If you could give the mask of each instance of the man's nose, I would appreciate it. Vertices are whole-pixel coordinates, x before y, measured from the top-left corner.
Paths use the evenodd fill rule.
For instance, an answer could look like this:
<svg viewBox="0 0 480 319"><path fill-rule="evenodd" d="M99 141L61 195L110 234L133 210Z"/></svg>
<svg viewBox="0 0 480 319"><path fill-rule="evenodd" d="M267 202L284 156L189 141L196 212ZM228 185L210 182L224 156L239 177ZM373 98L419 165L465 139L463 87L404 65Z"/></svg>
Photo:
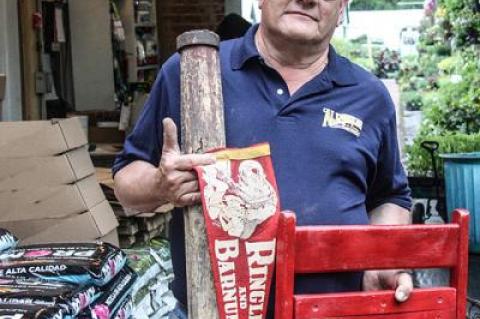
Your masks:
<svg viewBox="0 0 480 319"><path fill-rule="evenodd" d="M296 0L297 3L303 7L309 9L307 8L311 8L317 5L319 0Z"/></svg>

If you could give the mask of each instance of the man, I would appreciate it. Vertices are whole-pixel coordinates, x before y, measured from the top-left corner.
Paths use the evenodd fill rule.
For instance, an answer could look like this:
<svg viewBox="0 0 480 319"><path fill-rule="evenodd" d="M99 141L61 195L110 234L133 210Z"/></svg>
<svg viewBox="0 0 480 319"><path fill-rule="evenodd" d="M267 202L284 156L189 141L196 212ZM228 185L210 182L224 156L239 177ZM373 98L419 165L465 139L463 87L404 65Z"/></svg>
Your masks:
<svg viewBox="0 0 480 319"><path fill-rule="evenodd" d="M270 143L282 208L295 211L298 225L337 224L409 224L410 197L405 175L400 162L396 138L395 110L387 91L379 80L344 58L337 55L329 43L349 0L260 0L262 22L248 31L244 38L223 42L220 47L227 143L228 147L243 147L266 141ZM147 211L169 201L180 207L200 202L196 175L192 171L193 166L214 163L211 155L181 154L178 146L176 126L180 124L179 58L176 54L162 67L142 116L115 164L114 168L117 197L126 205ZM302 276L296 279L295 289L299 292L328 291L349 291L362 289L369 290L389 288L395 289L398 302L406 300L412 288L412 282L408 273L401 271L367 271L364 276L358 273ZM174 213L171 230L172 252L175 271L174 293L180 301L186 302L185 267L183 221L181 214Z"/></svg>

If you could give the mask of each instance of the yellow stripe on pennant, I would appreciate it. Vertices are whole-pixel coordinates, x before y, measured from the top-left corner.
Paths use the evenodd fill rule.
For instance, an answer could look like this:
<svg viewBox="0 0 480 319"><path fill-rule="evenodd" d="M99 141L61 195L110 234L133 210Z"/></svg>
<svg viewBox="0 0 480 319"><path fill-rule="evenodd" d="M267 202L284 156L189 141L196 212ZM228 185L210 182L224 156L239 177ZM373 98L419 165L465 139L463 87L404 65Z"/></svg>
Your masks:
<svg viewBox="0 0 480 319"><path fill-rule="evenodd" d="M251 147L234 149L222 150L213 153L216 157L217 160L243 160L266 156L270 155L270 147L268 143L265 143L257 145Z"/></svg>

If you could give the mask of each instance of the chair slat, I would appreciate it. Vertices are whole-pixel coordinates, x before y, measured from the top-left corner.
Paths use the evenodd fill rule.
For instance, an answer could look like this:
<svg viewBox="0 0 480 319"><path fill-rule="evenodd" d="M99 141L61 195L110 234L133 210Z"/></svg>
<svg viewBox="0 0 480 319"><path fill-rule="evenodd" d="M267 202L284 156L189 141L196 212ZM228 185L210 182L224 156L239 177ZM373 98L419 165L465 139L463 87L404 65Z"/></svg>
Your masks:
<svg viewBox="0 0 480 319"><path fill-rule="evenodd" d="M459 225L453 224L448 225L388 226L346 226L341 228L330 226L305 226L296 228L296 246L295 273L306 273L351 271L371 269L408 268L452 267L458 262L457 257Z"/></svg>
<svg viewBox="0 0 480 319"><path fill-rule="evenodd" d="M415 312L400 314L384 314L386 315L378 314L373 316L371 315L347 316L333 317L330 316L328 317L323 316L321 317L316 316L310 317L295 317L296 319L300 318L305 319L341 319L456 319L455 310L436 310L432 311L425 311Z"/></svg>
<svg viewBox="0 0 480 319"><path fill-rule="evenodd" d="M443 288L425 289L418 289L413 291L408 301L404 303L396 303L393 291L362 292L346 293L336 293L316 295L297 295L294 297L295 303L295 319L305 318L313 319L320 318L341 318L353 316L392 315L398 315L406 313L414 313L422 311L430 313L433 311L453 311L452 314L455 315L456 303L456 289L448 287ZM428 318L438 318L434 316Z"/></svg>

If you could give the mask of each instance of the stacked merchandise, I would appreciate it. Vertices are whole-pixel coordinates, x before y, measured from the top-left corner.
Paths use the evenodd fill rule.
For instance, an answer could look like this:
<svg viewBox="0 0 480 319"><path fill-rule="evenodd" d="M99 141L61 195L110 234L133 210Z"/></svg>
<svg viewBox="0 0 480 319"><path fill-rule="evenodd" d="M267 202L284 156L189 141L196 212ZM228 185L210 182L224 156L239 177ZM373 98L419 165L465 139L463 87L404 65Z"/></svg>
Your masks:
<svg viewBox="0 0 480 319"><path fill-rule="evenodd" d="M152 213L143 213L139 211L123 207L115 196L114 187L114 183L110 169L102 168L95 168L97 179L100 183L102 189L113 210L119 221L119 226L118 231L120 242L120 247L124 249L134 246L143 246L147 245L151 239L159 237L167 237L168 231L168 227L171 217L170 213L174 207L170 204L166 204L158 208Z"/></svg>
<svg viewBox="0 0 480 319"><path fill-rule="evenodd" d="M124 218L120 218L118 231L120 239L120 247L125 248L129 248L133 246L144 246L149 243L153 239L159 237L166 237L168 223L171 215L158 213L159 214L142 214L132 217Z"/></svg>
<svg viewBox="0 0 480 319"><path fill-rule="evenodd" d="M53 121L5 122L0 123L0 227L13 232L24 244L52 242L80 242L100 240L117 243L116 229L118 222L95 177L95 172L87 148L87 140L78 118Z"/></svg>
<svg viewBox="0 0 480 319"><path fill-rule="evenodd" d="M160 207L153 213L143 213L122 207L115 196L113 189L114 185L110 171L97 168L97 175L105 194L119 219L120 225L118 229L121 245L128 257L128 265L138 274L139 278L132 289L133 303L133 319L166 319L175 306L177 302L169 286L173 278L173 268L168 241L157 237L167 237L168 231L168 226L171 216L173 205L169 204Z"/></svg>
<svg viewBox="0 0 480 319"><path fill-rule="evenodd" d="M165 240L152 240L149 247L124 250L128 257L128 265L137 273L139 277L132 290L133 301L134 305L133 318L138 319L163 319L168 318L168 314L173 310L176 304L176 300L173 295L172 291L169 290L169 284L173 279L173 268L171 260L169 243Z"/></svg>
<svg viewBox="0 0 480 319"><path fill-rule="evenodd" d="M77 318L114 319L125 319L131 317L132 305L131 291L136 279L136 274L126 265L126 256L121 250L109 244L104 243L60 244L42 244L14 247L17 239L7 232L3 232L0 241L0 249L5 249L0 255L0 292L0 315L6 318L69 319Z"/></svg>

